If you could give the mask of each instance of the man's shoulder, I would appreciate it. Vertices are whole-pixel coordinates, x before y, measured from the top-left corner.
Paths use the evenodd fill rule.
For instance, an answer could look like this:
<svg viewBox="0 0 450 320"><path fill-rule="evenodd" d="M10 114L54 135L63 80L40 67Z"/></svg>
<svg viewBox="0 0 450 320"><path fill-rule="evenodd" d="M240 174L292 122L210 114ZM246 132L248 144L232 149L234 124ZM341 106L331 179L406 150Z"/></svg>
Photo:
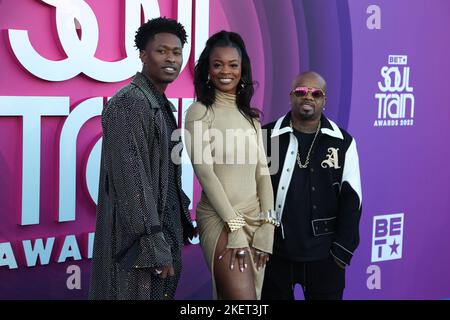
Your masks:
<svg viewBox="0 0 450 320"><path fill-rule="evenodd" d="M337 134L339 137L339 133L340 133L342 137L341 137L345 144L349 145L354 139L354 137L345 129L337 124L332 120L326 117L326 119L331 127L330 129L334 131L338 131Z"/></svg>
<svg viewBox="0 0 450 320"><path fill-rule="evenodd" d="M340 127L338 127L342 134L344 143L348 146L354 141L354 137L345 129L339 126Z"/></svg>
<svg viewBox="0 0 450 320"><path fill-rule="evenodd" d="M102 126L109 126L111 121L116 122L130 121L137 124L141 121L140 119L147 119L151 116L150 113L149 102L139 88L132 84L128 84L120 89L118 91L113 97L111 97L102 111Z"/></svg>
<svg viewBox="0 0 450 320"><path fill-rule="evenodd" d="M347 141L352 142L350 141L354 140L354 138L347 130L341 127L339 127L344 138L344 141Z"/></svg>
<svg viewBox="0 0 450 320"><path fill-rule="evenodd" d="M135 101L140 101L144 102L146 100L145 95L139 87L132 83L126 85L118 90L114 96L109 100L109 104L120 104L125 102L128 104Z"/></svg>
<svg viewBox="0 0 450 320"><path fill-rule="evenodd" d="M148 105L149 103L144 94L136 85L132 84L128 84L117 91L109 100L106 105L104 109L104 113L112 112L118 109L129 109L140 110L139 106L144 107Z"/></svg>

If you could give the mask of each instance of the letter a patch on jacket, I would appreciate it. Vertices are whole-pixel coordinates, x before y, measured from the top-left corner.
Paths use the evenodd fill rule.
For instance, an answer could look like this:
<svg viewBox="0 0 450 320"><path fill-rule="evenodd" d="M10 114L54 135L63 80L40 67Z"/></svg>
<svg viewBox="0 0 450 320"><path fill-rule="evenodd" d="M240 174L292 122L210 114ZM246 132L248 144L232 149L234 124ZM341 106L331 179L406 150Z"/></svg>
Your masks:
<svg viewBox="0 0 450 320"><path fill-rule="evenodd" d="M324 168L328 168L326 167L338 169L342 167L339 166L338 157L338 152L339 148L335 148L332 147L328 148L328 154L326 155L326 159L321 162L321 166Z"/></svg>

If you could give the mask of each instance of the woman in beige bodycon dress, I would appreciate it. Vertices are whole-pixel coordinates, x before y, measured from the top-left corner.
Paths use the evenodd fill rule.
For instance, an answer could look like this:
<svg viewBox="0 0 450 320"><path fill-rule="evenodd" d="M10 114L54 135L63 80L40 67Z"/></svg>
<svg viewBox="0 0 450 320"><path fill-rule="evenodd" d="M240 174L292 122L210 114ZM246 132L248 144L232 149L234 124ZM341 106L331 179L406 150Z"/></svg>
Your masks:
<svg viewBox="0 0 450 320"><path fill-rule="evenodd" d="M212 273L213 287L213 298L218 299L259 299L264 275L265 265L272 251L274 228L276 222L273 218L273 193L262 142L262 137L258 110L249 107L254 92L250 61L242 39L237 33L222 31L209 38L195 68L195 88L197 100L187 111L185 125L187 131L185 137L187 149L203 191L197 207L197 220L204 257Z"/></svg>

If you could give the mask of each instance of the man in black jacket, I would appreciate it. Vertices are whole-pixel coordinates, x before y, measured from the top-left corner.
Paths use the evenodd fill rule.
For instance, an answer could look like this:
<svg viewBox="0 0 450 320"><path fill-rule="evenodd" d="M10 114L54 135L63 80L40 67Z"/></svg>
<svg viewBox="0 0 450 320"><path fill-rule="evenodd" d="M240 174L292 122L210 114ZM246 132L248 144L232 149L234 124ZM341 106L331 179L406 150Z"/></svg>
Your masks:
<svg viewBox="0 0 450 320"><path fill-rule="evenodd" d="M361 190L358 155L354 138L322 114L326 101L326 81L316 72L304 72L295 79L290 93L291 111L276 121L265 126L270 142L266 144L268 159L279 159L278 163L271 162L270 168L278 167L277 173L271 170L273 187L276 200L275 209L281 225L275 232L273 255L267 265L262 295L262 299L294 299L293 288L296 283L300 283L303 288L305 299L342 299L345 282L345 267L349 265L353 254L359 243L359 224L361 212Z"/></svg>
<svg viewBox="0 0 450 320"><path fill-rule="evenodd" d="M173 19L157 18L148 21L139 28L135 40L143 66L142 72L138 72L131 83L122 89L110 99L102 114L103 141L95 240L94 245L90 292L90 299L173 299L181 273L181 253L184 239L193 235L193 228L188 208L189 200L181 188L181 168L179 159L173 159L172 152L177 142L171 139L172 132L178 128L173 114L174 108L164 93L168 85L175 80L181 70L182 60L182 48L186 41L186 33L183 26Z"/></svg>

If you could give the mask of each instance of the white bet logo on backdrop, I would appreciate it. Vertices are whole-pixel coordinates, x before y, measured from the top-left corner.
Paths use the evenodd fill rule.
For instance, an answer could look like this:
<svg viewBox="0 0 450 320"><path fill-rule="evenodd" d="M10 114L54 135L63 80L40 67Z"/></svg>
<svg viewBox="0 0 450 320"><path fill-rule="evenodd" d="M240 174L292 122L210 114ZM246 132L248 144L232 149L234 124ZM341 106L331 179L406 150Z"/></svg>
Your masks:
<svg viewBox="0 0 450 320"><path fill-rule="evenodd" d="M403 241L404 217L404 213L397 213L399 214L382 215L373 217L373 227L372 250L372 254L371 261L373 262L400 259L402 258Z"/></svg>
<svg viewBox="0 0 450 320"><path fill-rule="evenodd" d="M101 60L95 57L99 36L98 23L95 14L86 2L82 0L40 0L56 8L56 22L58 37L68 58L57 61L46 59L37 52L31 44L27 30L19 30L9 29L9 38L13 52L22 65L35 76L48 81L64 81L83 73L96 80L104 82L118 82L128 79L141 69L141 62L134 46L134 39L135 31L139 28L141 20L141 6L145 20L161 16L157 0L126 0L125 13L125 42L126 58L119 61L110 62ZM209 13L209 0L196 0L195 5L196 15L195 20L196 28L195 37L196 41L195 60L197 60L202 47L208 37ZM178 1L178 21L185 26L188 39L192 39L191 33L192 27L192 0ZM183 49L183 59L182 72L189 59L191 47L187 44ZM74 21L77 21L83 32L80 40Z"/></svg>

